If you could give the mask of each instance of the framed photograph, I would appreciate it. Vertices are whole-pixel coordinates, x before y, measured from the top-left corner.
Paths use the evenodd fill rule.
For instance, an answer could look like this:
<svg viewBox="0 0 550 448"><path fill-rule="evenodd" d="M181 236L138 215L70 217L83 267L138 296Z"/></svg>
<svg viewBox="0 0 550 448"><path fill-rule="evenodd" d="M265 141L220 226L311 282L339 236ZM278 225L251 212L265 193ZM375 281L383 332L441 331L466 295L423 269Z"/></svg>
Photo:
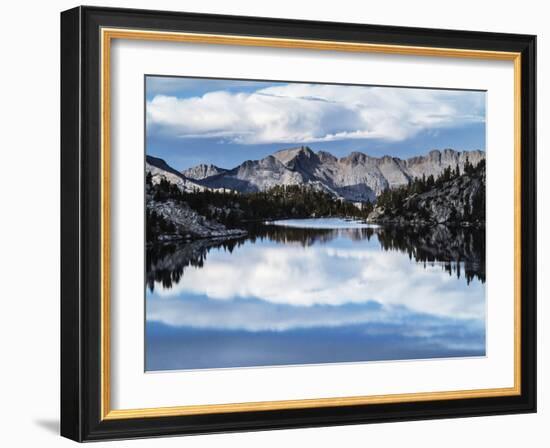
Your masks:
<svg viewBox="0 0 550 448"><path fill-rule="evenodd" d="M536 412L536 347L535 36L88 7L79 7L61 13L61 233L62 239L61 434L78 441Z"/></svg>

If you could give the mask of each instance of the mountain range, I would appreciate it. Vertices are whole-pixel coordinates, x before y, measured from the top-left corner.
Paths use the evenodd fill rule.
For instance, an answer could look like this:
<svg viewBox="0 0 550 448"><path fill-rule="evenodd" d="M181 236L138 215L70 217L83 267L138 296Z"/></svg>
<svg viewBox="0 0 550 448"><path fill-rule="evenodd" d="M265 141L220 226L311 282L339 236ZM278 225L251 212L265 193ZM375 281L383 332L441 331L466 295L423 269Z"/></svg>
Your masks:
<svg viewBox="0 0 550 448"><path fill-rule="evenodd" d="M339 158L325 151L316 152L306 146L280 150L260 160L248 160L231 169L225 169L212 165L202 164L179 172L162 160L151 156L147 156L146 167L154 179L162 176L186 191L210 189L214 190L227 189L245 193L263 191L277 185L306 185L329 192L335 196L353 202L373 200L385 190L405 185L416 177L431 176L437 177L445 168L458 166L461 172L467 159L474 167L486 157L484 151L457 151L452 149L434 150L423 156L417 156L406 159L388 156L373 157L361 152L352 152L348 156Z"/></svg>

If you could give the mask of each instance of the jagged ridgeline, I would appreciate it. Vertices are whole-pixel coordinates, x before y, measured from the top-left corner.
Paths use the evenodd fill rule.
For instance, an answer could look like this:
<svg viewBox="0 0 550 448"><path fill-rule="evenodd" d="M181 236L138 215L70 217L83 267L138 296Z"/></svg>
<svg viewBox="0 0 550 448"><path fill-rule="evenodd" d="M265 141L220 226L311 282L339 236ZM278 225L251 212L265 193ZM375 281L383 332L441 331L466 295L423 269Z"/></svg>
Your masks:
<svg viewBox="0 0 550 448"><path fill-rule="evenodd" d="M405 159L387 156L376 158L356 151L340 159L325 151L316 152L303 146L279 151L260 160L249 160L231 169L204 164L179 172L159 158L147 156L147 229L148 241L213 237L242 236L246 234L242 223L258 220L336 216L361 218L373 222L431 225L436 223L469 226L483 225L485 220L485 152L479 151L433 150L426 155Z"/></svg>

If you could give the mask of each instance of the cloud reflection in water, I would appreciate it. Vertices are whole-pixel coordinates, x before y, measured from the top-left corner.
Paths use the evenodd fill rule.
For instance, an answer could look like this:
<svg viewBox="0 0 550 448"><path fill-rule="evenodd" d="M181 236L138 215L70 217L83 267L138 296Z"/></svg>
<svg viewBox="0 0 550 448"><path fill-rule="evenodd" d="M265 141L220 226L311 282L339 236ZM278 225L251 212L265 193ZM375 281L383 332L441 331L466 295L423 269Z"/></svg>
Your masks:
<svg viewBox="0 0 550 448"><path fill-rule="evenodd" d="M449 275L439 263L418 263L400 250L382 250L379 237L350 240L350 234L340 231L329 239L317 240L305 246L297 242L281 242L268 238L247 240L231 251L219 247L210 248L203 266L187 266L181 278L169 287L156 282L154 291L147 294L147 370L181 369L334 362L485 355L485 288L481 280Z"/></svg>

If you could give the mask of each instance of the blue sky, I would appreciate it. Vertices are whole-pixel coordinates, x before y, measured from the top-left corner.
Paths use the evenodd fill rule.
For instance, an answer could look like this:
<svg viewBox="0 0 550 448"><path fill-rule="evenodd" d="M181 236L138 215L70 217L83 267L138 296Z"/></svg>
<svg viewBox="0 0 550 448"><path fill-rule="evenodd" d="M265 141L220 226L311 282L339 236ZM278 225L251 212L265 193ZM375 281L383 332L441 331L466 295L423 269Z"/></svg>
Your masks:
<svg viewBox="0 0 550 448"><path fill-rule="evenodd" d="M387 87L320 84L147 76L146 81L146 154L162 158L179 171L204 162L230 169L248 159L259 159L277 150L305 144L316 151L325 150L341 158L353 151L361 151L374 156L390 155L404 158L426 153L432 149L454 148L458 150L485 149L485 92Z"/></svg>

